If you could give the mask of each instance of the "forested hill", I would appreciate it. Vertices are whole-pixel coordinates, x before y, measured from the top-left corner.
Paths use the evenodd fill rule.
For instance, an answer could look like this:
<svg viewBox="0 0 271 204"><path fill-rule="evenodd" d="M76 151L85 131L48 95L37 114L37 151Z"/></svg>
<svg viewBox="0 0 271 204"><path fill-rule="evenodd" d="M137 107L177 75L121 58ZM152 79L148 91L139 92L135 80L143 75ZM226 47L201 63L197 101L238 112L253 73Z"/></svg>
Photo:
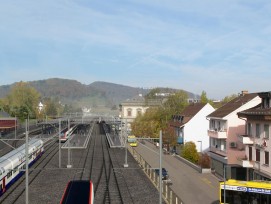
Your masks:
<svg viewBox="0 0 271 204"><path fill-rule="evenodd" d="M42 98L48 97L57 98L63 103L73 103L74 105L83 106L93 107L98 106L104 106L109 107L118 106L121 102L134 97L139 94L146 95L151 89L146 89L138 88L117 84L105 82L94 82L88 85L83 84L75 80L55 78L50 79L27 82L41 93ZM6 96L14 84L9 85L0 86L0 99ZM194 97L194 94L188 92L190 97Z"/></svg>

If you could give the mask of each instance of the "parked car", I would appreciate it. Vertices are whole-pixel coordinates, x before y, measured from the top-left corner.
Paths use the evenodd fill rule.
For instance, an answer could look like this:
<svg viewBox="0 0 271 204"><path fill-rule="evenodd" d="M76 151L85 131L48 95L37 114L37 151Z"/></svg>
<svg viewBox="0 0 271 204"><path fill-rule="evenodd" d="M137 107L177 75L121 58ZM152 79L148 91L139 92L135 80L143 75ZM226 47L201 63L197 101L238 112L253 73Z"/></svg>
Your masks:
<svg viewBox="0 0 271 204"><path fill-rule="evenodd" d="M168 173L166 169L164 168L162 168L162 180L167 180L168 178ZM159 176L159 169L157 169L159 168L155 169L156 174Z"/></svg>

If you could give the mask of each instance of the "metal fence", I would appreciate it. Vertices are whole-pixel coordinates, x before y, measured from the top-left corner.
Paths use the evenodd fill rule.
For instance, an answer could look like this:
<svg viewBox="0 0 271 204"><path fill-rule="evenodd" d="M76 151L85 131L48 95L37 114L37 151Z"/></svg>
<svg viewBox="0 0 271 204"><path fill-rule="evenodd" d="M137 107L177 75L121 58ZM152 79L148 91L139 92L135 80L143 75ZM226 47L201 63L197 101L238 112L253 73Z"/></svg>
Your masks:
<svg viewBox="0 0 271 204"><path fill-rule="evenodd" d="M159 190L159 177L156 173L155 171L144 159L134 148L128 147L129 151L135 159L146 174L153 183L158 190ZM163 180L162 183L162 195L167 204L173 204L184 204L184 203L171 188L170 186L170 182L166 181L168 180Z"/></svg>

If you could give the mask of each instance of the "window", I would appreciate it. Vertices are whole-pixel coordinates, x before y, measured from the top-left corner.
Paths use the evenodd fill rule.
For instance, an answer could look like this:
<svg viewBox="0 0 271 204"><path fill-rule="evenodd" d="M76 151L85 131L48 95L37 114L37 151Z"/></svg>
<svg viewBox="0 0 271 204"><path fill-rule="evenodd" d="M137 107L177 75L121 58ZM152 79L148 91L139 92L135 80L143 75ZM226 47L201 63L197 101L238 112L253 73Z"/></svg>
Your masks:
<svg viewBox="0 0 271 204"><path fill-rule="evenodd" d="M250 136L252 135L252 124L251 123L247 123L247 135Z"/></svg>
<svg viewBox="0 0 271 204"><path fill-rule="evenodd" d="M260 124L256 124L256 137L260 137Z"/></svg>
<svg viewBox="0 0 271 204"><path fill-rule="evenodd" d="M215 146L215 139L214 138L210 138L212 139L212 146Z"/></svg>
<svg viewBox="0 0 271 204"><path fill-rule="evenodd" d="M268 165L269 165L269 152L267 151L265 151L265 164Z"/></svg>
<svg viewBox="0 0 271 204"><path fill-rule="evenodd" d="M9 171L7 174L7 178L8 178L12 175L12 171Z"/></svg>
<svg viewBox="0 0 271 204"><path fill-rule="evenodd" d="M269 138L269 124L265 124L264 127L264 138Z"/></svg>
<svg viewBox="0 0 271 204"><path fill-rule="evenodd" d="M127 116L132 116L132 109L128 108L130 109L127 109Z"/></svg>
<svg viewBox="0 0 271 204"><path fill-rule="evenodd" d="M252 161L252 148L253 147L249 146L249 161Z"/></svg>
<svg viewBox="0 0 271 204"><path fill-rule="evenodd" d="M260 150L258 149L256 149L256 161L259 162L260 162Z"/></svg>
<svg viewBox="0 0 271 204"><path fill-rule="evenodd" d="M142 110L140 109L141 108L137 109L137 115L141 115L142 114Z"/></svg>
<svg viewBox="0 0 271 204"><path fill-rule="evenodd" d="M211 130L214 130L215 128L215 121L213 120L211 120L210 127Z"/></svg>

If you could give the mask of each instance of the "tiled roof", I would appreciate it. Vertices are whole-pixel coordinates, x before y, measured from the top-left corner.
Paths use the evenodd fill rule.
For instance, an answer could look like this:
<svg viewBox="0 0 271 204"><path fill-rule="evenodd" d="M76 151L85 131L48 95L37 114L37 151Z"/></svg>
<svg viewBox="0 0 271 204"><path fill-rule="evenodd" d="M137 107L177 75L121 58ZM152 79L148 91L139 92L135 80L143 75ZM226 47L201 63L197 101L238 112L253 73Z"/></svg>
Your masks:
<svg viewBox="0 0 271 204"><path fill-rule="evenodd" d="M238 111L238 116L251 115L267 115L271 116L271 107L269 108L262 108L262 104L260 104L252 108L239 112Z"/></svg>
<svg viewBox="0 0 271 204"><path fill-rule="evenodd" d="M258 95L257 93L250 93L252 94L247 94L241 95L235 98L221 107L216 110L207 116L207 117L211 117L222 118L228 115L239 108L243 105L250 101Z"/></svg>
<svg viewBox="0 0 271 204"><path fill-rule="evenodd" d="M149 106L160 106L162 104L162 100L160 99L151 99L145 100L145 98L140 96L137 96L131 99L129 99L121 103L121 105L131 106L132 105Z"/></svg>
<svg viewBox="0 0 271 204"><path fill-rule="evenodd" d="M191 120L206 104L200 103L194 103L189 105L178 115L184 116L183 117L183 118L182 122L175 121L171 121L170 124L172 126L181 126L185 124Z"/></svg>
<svg viewBox="0 0 271 204"><path fill-rule="evenodd" d="M270 107L263 102L263 100L267 99L269 101L271 96L271 92L270 91L268 92L262 92L258 93L258 96L262 98L262 103L256 106L246 110L242 111L238 113L237 113L239 117L242 117L250 115L251 116L271 116L271 107ZM266 106L268 107L263 107Z"/></svg>

